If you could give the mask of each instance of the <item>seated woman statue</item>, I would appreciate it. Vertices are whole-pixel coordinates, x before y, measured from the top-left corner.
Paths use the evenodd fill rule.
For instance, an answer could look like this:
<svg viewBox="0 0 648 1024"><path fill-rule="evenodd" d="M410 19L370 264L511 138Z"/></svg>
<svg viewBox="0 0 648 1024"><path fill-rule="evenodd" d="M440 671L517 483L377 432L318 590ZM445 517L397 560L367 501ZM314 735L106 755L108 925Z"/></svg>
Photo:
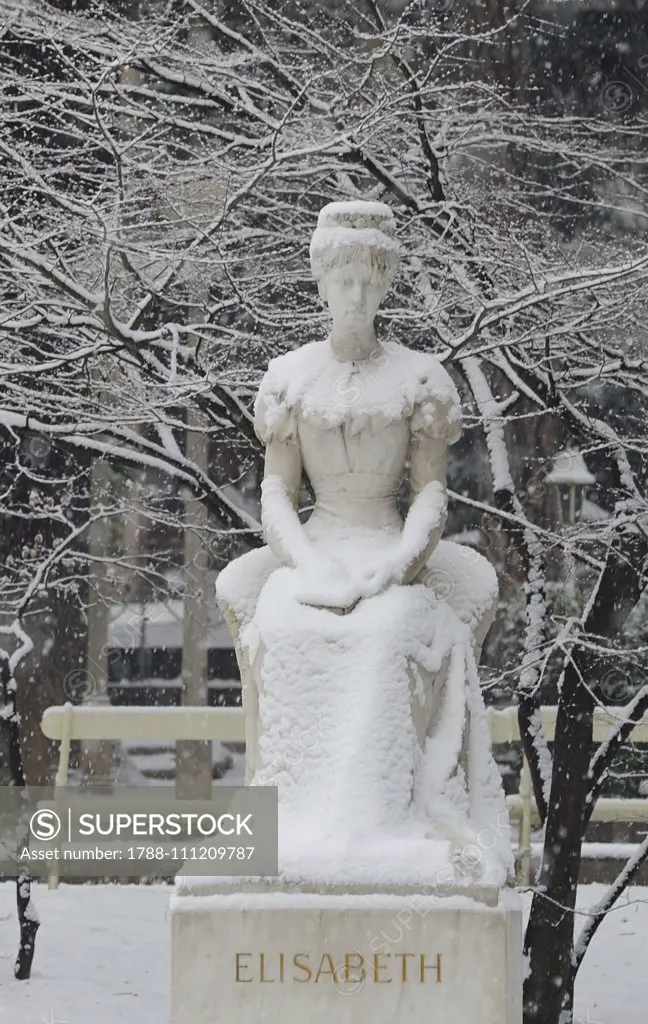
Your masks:
<svg viewBox="0 0 648 1024"><path fill-rule="evenodd" d="M381 346L373 328L376 313L390 286L399 261L394 219L389 207L379 202L332 202L321 211L311 246L312 272L333 319L329 337L271 360L255 402L255 429L266 450L261 520L267 545L235 559L217 578L217 599L233 634L241 672L246 723L247 784L279 786L280 872L287 879L323 883L463 883L504 884L510 864L506 811L499 774L493 760L476 666L482 642L496 609L497 579L488 562L471 549L441 540L446 516L446 450L460 435L461 415L457 392L449 375L434 357L397 345ZM295 509L304 471L315 493L315 507L302 524ZM410 509L403 521L396 500L407 470Z"/></svg>

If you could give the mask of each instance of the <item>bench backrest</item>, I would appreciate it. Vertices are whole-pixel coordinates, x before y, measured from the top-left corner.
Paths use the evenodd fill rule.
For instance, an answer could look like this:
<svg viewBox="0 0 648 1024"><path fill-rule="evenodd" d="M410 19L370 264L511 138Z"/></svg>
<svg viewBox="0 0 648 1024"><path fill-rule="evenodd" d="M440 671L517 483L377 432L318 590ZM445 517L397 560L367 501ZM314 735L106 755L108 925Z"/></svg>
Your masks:
<svg viewBox="0 0 648 1024"><path fill-rule="evenodd" d="M44 733L49 738L60 741L67 735L68 739L99 740L215 740L241 742L245 740L244 719L242 708L167 707L153 707L76 706L68 705L47 708L43 715L41 726Z"/></svg>
<svg viewBox="0 0 648 1024"><path fill-rule="evenodd" d="M42 719L42 729L47 737L60 741L69 726L69 739L104 740L214 740L241 742L245 740L244 715L242 707L154 707L76 706L67 704L46 709ZM498 709L489 707L486 712L492 743L497 744L520 741L517 707ZM620 710L598 708L595 713L594 730L594 742L602 742L618 720ZM546 739L554 739L557 708L545 705L541 710L543 729ZM648 743L648 714L634 727L632 741Z"/></svg>

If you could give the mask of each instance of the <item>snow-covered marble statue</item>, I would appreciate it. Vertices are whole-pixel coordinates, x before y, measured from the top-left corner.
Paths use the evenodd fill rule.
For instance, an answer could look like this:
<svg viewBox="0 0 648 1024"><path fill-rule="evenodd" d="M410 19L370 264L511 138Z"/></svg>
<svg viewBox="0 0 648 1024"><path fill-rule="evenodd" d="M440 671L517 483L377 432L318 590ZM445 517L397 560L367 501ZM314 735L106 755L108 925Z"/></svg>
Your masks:
<svg viewBox="0 0 648 1024"><path fill-rule="evenodd" d="M498 581L488 562L472 550L441 540L446 516L446 450L460 435L461 415L457 392L448 373L434 357L396 345L382 346L374 331L374 319L398 266L394 216L382 203L333 203L322 209L311 243L311 269L333 318L329 337L271 360L255 401L255 427L266 451L261 520L267 545L232 562L218 577L217 599L234 635L242 679L247 741L247 784L279 787L280 869L285 879L319 883L504 884L510 864L506 812L499 774L493 760L476 668L481 644L494 616ZM315 493L315 509L302 525L295 505L304 471ZM407 474L410 510L403 522L395 499Z"/></svg>

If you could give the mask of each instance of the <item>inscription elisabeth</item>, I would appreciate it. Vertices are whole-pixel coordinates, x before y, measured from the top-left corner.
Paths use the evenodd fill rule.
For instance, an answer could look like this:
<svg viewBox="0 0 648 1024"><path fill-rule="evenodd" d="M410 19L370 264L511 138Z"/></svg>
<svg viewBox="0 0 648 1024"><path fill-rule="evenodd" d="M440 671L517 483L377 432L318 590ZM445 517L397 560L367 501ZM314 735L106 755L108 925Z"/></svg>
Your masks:
<svg viewBox="0 0 648 1024"><path fill-rule="evenodd" d="M316 955L303 952L269 954L265 953L239 952L235 954L235 981L241 983L317 983L321 980L329 980L336 984L364 982L389 984L394 982L402 984L410 983L423 984L430 981L439 984L442 980L442 954L438 953L430 958L424 953L407 952L401 953L375 953L368 957L356 951L335 956L331 953Z"/></svg>

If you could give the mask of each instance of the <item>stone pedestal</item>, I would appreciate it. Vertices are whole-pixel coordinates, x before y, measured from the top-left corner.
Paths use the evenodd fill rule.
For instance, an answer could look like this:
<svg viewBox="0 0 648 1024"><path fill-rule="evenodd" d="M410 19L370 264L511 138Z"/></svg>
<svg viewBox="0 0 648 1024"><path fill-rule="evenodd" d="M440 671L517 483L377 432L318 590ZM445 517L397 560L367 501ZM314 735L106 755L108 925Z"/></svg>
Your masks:
<svg viewBox="0 0 648 1024"><path fill-rule="evenodd" d="M332 1024L522 1024L522 916L520 900L512 890L489 889L382 892L312 892L303 887L273 891L270 885L240 885L202 887L172 899L172 1024Z"/></svg>

